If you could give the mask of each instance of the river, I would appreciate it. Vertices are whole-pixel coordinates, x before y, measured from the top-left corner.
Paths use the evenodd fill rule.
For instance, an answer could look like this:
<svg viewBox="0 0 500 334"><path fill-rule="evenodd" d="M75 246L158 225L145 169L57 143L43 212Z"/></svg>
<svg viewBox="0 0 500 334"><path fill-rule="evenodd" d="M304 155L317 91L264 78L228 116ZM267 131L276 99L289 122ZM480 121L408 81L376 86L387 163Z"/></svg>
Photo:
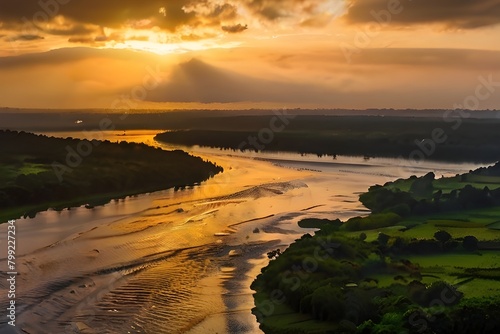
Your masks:
<svg viewBox="0 0 500 334"><path fill-rule="evenodd" d="M90 209L83 207L39 213L34 219L17 219L16 224L17 254L16 258L19 275L16 284L16 324L26 333L186 333L190 334L221 333L261 333L251 310L253 303L250 283L268 261L266 255L268 251L286 246L308 231L297 226L299 220L306 217L339 218L343 219L368 213L358 202L358 195L374 184L381 184L394 179L434 171L437 176L462 173L479 166L472 164L454 164L425 161L414 167L410 162L391 159L364 159L360 157L321 157L288 153L273 153L237 152L195 147L175 147L155 142L153 138L158 131L129 131L124 132L64 133L48 133L56 136L142 142L167 149L182 149L223 166L225 171L198 186L180 191L168 190L113 201L106 205ZM0 268L6 268L6 246L0 252ZM7 225L0 226L2 238L6 235ZM2 293L0 303L5 305L7 295ZM0 287L8 287L3 278ZM0 325L6 324L3 316Z"/></svg>

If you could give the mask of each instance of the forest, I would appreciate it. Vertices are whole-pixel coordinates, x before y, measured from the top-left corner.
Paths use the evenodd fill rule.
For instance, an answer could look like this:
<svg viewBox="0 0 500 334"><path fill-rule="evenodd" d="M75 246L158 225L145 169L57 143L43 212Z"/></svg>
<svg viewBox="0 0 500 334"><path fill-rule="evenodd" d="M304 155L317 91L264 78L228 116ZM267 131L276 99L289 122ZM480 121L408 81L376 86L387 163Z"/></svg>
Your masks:
<svg viewBox="0 0 500 334"><path fill-rule="evenodd" d="M426 159L444 161L464 161L490 163L500 160L500 134L498 130L500 119L478 119L470 117L462 117L452 114L449 118L377 116L318 116L294 115L292 119L273 121L273 117L256 116L216 117L192 123L188 129L166 132L158 135L156 139L165 142L189 146L195 145L241 151L284 151L335 157L339 155L374 157L384 157L403 158L418 162Z"/></svg>
<svg viewBox="0 0 500 334"><path fill-rule="evenodd" d="M111 199L171 188L179 189L195 185L223 171L221 167L197 157L192 156L182 151L166 151L143 144L122 142L116 143L95 140L91 141L69 138L64 139L7 130L0 132L0 217L1 221L22 216L33 216L36 212L52 208L60 210L67 207L85 205L89 207L106 203Z"/></svg>
<svg viewBox="0 0 500 334"><path fill-rule="evenodd" d="M313 234L306 234L282 252L277 250L269 254L270 262L252 284L256 307L252 310L265 333L486 333L496 333L500 328L500 211L500 162L495 165L453 177L436 179L433 172L421 177L412 177L374 186L360 196L360 201L373 212L369 216L351 218L347 221L308 218L299 222L300 227L316 229Z"/></svg>

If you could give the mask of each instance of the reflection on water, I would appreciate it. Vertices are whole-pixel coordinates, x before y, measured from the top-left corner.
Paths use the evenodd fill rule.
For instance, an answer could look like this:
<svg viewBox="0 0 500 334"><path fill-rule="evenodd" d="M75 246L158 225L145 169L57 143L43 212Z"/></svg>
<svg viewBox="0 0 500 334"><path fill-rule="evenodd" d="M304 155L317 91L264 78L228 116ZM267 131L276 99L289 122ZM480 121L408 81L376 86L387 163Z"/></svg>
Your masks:
<svg viewBox="0 0 500 334"><path fill-rule="evenodd" d="M426 162L420 166L389 159L370 159L339 157L335 160L330 157L303 156L287 153L268 153L234 152L194 147L184 149L224 166L225 172L194 188L181 191L168 190L119 200L94 209L76 208L60 212L50 211L39 214L33 219L21 219L17 221L19 279L17 296L19 325L28 333L259 333L258 326L250 311L253 305L250 283L267 262L265 253L271 249L282 248L304 233L296 224L298 220L308 216L344 219L367 212L357 201L357 196L371 185L414 174L423 174L431 170L438 175L456 174L477 167L473 165L456 165ZM158 131L128 131L124 132L93 133L98 138L113 141L127 140L168 147L154 142L153 137ZM88 134L63 133L57 135L85 138ZM0 266L5 267L5 250L1 249ZM0 230L5 236L6 225L1 225ZM0 297L3 306L6 295Z"/></svg>

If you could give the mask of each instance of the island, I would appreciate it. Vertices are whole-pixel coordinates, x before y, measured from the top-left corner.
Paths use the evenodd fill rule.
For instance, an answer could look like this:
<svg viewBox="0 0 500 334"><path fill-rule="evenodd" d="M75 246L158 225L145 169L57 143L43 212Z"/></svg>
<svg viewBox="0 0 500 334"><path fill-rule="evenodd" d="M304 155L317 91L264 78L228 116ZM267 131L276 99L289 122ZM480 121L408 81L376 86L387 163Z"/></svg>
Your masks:
<svg viewBox="0 0 500 334"><path fill-rule="evenodd" d="M300 227L317 229L297 240L285 250L278 249L268 254L270 261L253 283L255 306L253 312L265 334L307 333L497 333L500 328L500 162L490 167L481 168L462 175L437 179L433 173L418 177L412 177L370 187L368 191L360 196L360 200L372 213L366 216L352 218L346 221L308 218L299 222Z"/></svg>
<svg viewBox="0 0 500 334"><path fill-rule="evenodd" d="M113 199L122 198L127 196L173 188L177 190L196 185L223 171L222 167L179 150L167 151L140 143L112 143L108 141L54 138L30 133L4 130L0 132L0 221L2 222L22 216L33 216L38 212L52 208L58 210L70 207L85 205L89 208L106 203Z"/></svg>

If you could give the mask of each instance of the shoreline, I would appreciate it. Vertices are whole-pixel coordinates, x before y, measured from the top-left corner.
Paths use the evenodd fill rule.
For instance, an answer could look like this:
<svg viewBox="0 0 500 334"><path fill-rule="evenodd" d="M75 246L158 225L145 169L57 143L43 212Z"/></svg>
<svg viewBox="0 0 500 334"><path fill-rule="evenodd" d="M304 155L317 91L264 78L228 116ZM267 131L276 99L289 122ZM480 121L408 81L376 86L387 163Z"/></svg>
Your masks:
<svg viewBox="0 0 500 334"><path fill-rule="evenodd" d="M158 192L162 192L174 189L178 186L171 186L166 188L151 188L139 190L133 190L108 194L97 195L93 196L77 198L62 202L52 202L42 203L31 206L23 206L11 208L4 210L0 213L0 225L10 219L31 218L35 218L37 214L51 210L59 212L84 207L89 210L109 204L114 201L124 200L139 196L146 196ZM184 187L189 189L190 186ZM9 213L9 211L13 212L15 213ZM183 188L178 191L184 190ZM14 218L13 215L17 215ZM205 180L200 182L205 182Z"/></svg>

